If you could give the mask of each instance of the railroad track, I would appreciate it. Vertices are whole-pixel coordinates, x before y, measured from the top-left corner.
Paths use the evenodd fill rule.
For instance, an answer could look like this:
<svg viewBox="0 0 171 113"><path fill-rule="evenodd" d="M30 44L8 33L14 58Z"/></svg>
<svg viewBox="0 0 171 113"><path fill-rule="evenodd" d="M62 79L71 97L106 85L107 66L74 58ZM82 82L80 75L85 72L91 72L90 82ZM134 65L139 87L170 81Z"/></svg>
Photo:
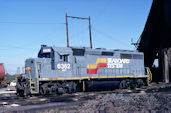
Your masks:
<svg viewBox="0 0 171 113"><path fill-rule="evenodd" d="M69 108L74 107L82 104L89 100L94 99L99 95L103 95L108 93L112 93L114 91L102 91L100 92L79 92L71 94L55 95L49 95L41 96L39 95L31 97L21 97L14 95L16 94L10 95L5 95L7 96L1 95L0 98L0 107L1 111L0 112L8 112L21 111L19 112L25 111L45 109L54 108L66 109L71 109ZM67 108L66 107L67 105Z"/></svg>
<svg viewBox="0 0 171 113"><path fill-rule="evenodd" d="M56 94L52 95L47 95L41 96L43 95L37 95L30 97L20 97L14 94L6 94L0 95L0 107L5 106L12 105L16 106L15 105L21 106L30 105L46 103L59 102L66 102L87 101L89 99L93 99L97 97L95 96L102 95L103 95L111 93L137 93L143 91L147 90L146 89L146 88L142 89L130 90L126 89L124 90L118 89L110 91L103 91L87 92L79 92L70 94L54 95Z"/></svg>

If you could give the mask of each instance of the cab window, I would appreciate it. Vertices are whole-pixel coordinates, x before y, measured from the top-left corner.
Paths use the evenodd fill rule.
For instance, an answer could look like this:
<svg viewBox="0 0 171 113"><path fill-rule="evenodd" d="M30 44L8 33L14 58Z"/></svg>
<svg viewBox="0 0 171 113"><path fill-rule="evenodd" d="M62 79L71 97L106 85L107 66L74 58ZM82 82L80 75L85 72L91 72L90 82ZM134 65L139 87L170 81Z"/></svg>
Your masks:
<svg viewBox="0 0 171 113"><path fill-rule="evenodd" d="M67 62L68 62L68 56L70 55L60 55L60 59L59 57L60 61Z"/></svg>

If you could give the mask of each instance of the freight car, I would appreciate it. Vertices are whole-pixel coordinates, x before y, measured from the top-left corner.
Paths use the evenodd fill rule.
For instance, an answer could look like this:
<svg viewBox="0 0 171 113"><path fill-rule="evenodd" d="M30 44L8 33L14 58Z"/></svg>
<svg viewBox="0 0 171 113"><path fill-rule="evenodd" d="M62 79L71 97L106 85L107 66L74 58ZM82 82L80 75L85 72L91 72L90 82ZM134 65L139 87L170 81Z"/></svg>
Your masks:
<svg viewBox="0 0 171 113"><path fill-rule="evenodd" d="M108 83L112 83L116 82L119 83L120 88L131 88L140 87L144 85L148 85L149 79L148 73L144 65L144 57L143 53L137 51L125 50L107 50L103 48L92 49L87 47L59 47L42 45L40 50L38 54L38 58L32 58L26 59L25 63L25 67L26 71L24 75L18 77L17 88L17 92L20 96L34 94L40 94L63 93L70 93L78 91L85 91L97 83L101 83L105 82Z"/></svg>
<svg viewBox="0 0 171 113"><path fill-rule="evenodd" d="M4 82L3 82L5 75L5 70L3 64L4 63L0 63L0 88L8 87L6 86L8 85Z"/></svg>
<svg viewBox="0 0 171 113"><path fill-rule="evenodd" d="M5 70L3 64L4 63L0 63L0 83L4 78L5 74Z"/></svg>

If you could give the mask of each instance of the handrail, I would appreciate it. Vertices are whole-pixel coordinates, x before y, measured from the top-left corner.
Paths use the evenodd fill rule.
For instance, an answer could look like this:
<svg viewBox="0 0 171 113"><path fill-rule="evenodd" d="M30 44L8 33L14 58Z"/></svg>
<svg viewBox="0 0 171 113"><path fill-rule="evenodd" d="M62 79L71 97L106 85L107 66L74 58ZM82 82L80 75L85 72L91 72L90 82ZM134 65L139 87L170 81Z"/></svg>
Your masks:
<svg viewBox="0 0 171 113"><path fill-rule="evenodd" d="M152 81L152 75L151 71L149 67L147 67L147 73L149 77L149 81Z"/></svg>
<svg viewBox="0 0 171 113"><path fill-rule="evenodd" d="M17 84L18 80L18 75L16 71L15 81Z"/></svg>

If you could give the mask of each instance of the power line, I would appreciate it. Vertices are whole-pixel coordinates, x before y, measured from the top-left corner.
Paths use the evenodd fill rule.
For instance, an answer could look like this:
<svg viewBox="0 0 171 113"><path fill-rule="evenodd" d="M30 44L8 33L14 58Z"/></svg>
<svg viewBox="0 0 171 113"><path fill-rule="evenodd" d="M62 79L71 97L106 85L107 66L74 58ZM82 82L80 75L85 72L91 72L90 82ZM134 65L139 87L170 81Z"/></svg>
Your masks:
<svg viewBox="0 0 171 113"><path fill-rule="evenodd" d="M23 50L28 49L32 49L32 50L34 49L29 47L25 47L21 46L23 47L19 46L7 45L1 45L0 50L6 50L17 49L21 49L21 50L25 49Z"/></svg>
<svg viewBox="0 0 171 113"><path fill-rule="evenodd" d="M113 41L121 42L120 43L120 44L125 46L127 44L125 42L120 40L117 38L113 38L113 36L103 31L98 30L93 27L92 26L92 30L99 33L109 39Z"/></svg>
<svg viewBox="0 0 171 113"><path fill-rule="evenodd" d="M49 22L7 22L4 21L0 22L0 24L65 24L67 23L63 23Z"/></svg>
<svg viewBox="0 0 171 113"><path fill-rule="evenodd" d="M78 17L72 16L67 16L68 18L79 19L86 20L84 19L89 20L89 18Z"/></svg>

